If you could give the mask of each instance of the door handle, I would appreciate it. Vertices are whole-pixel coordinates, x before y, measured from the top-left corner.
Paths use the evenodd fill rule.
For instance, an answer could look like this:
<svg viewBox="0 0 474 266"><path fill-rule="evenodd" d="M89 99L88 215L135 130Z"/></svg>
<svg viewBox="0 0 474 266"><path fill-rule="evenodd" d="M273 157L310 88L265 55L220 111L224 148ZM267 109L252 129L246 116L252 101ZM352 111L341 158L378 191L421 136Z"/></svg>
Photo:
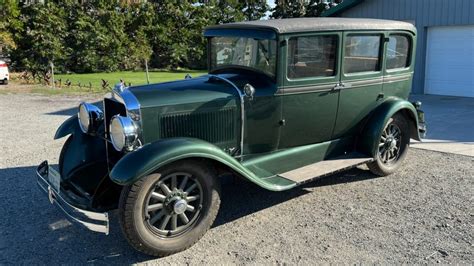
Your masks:
<svg viewBox="0 0 474 266"><path fill-rule="evenodd" d="M343 86L341 87L345 89L349 89L353 86L349 83L345 83L341 82L340 85Z"/></svg>
<svg viewBox="0 0 474 266"><path fill-rule="evenodd" d="M334 91L338 91L342 89L343 89L343 84L341 83L337 83L333 88L332 90Z"/></svg>
<svg viewBox="0 0 474 266"><path fill-rule="evenodd" d="M340 82L338 83L334 86L333 91L337 91L339 90L351 88L352 85L350 83L346 83Z"/></svg>

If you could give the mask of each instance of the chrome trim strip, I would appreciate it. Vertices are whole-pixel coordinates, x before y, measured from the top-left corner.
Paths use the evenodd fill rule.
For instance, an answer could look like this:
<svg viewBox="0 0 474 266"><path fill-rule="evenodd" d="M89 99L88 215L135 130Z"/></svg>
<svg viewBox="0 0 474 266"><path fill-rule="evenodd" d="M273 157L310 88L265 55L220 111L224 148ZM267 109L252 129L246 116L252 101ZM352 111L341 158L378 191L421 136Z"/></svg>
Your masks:
<svg viewBox="0 0 474 266"><path fill-rule="evenodd" d="M53 171L57 173L55 170L48 165L47 161L45 161L39 165L36 171L37 179L37 184L42 190L48 194L50 202L55 205L59 207L70 220L72 222L79 224L92 231L106 234L107 236L109 233L109 220L107 212L102 213L90 211L78 208L74 206L67 202L64 198L60 196L60 192L54 190L51 184L43 176L40 172L44 172L44 168L47 167L46 175ZM86 219L90 220L92 221L86 221Z"/></svg>
<svg viewBox="0 0 474 266"><path fill-rule="evenodd" d="M214 78L219 79L229 84L236 90L238 94L240 99L241 115L241 130L240 149L240 155L239 157L241 158L243 154L244 138L244 133L245 113L245 109L244 104L245 94L232 82L226 78L216 75L212 74L208 74L210 75L206 75L210 78Z"/></svg>
<svg viewBox="0 0 474 266"><path fill-rule="evenodd" d="M127 110L127 115L131 117L134 121L141 123L141 115L140 104L138 100L135 96L129 89L128 87L121 92L114 91L116 97L113 97L117 100L125 105Z"/></svg>
<svg viewBox="0 0 474 266"><path fill-rule="evenodd" d="M287 87L276 90L278 91L274 94L276 95L286 95L297 94L315 92L325 92L333 90L337 83L333 83L331 84L318 85L308 86L308 85L296 87Z"/></svg>
<svg viewBox="0 0 474 266"><path fill-rule="evenodd" d="M144 143L142 131L142 119L141 106L138 100L134 94L130 90L128 86L120 91L114 88L112 92L112 97L121 103L124 104L127 112L127 116L129 116L135 123L137 127L138 139L140 143Z"/></svg>
<svg viewBox="0 0 474 266"><path fill-rule="evenodd" d="M347 89L363 87L363 86L378 85L382 84L409 80L412 75L411 71L410 73L404 73L399 75L395 75L381 76L376 78L361 80L357 80L353 81L351 80L347 80L341 83L347 85L339 89ZM332 84L314 85L290 86L278 89L275 95L288 95L305 93L318 92L325 92L333 90L337 83Z"/></svg>
<svg viewBox="0 0 474 266"><path fill-rule="evenodd" d="M394 82L403 81L409 80L412 75L411 73L407 74L397 75L384 76L384 83L390 83Z"/></svg>
<svg viewBox="0 0 474 266"><path fill-rule="evenodd" d="M362 80L358 80L354 81L350 80L343 81L343 83L346 83L351 85L352 86L347 88L351 89L349 88L355 88L365 86L374 85L378 85L383 83L383 77L377 77L377 78Z"/></svg>

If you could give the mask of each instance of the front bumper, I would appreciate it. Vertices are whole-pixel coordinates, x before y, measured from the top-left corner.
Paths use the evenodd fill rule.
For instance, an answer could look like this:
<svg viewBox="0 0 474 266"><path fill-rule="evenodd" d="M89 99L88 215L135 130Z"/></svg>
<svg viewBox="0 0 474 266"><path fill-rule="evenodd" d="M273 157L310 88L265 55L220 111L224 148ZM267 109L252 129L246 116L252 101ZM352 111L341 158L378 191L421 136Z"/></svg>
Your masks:
<svg viewBox="0 0 474 266"><path fill-rule="evenodd" d="M36 172L37 176L37 184L43 191L47 193L49 197L49 201L59 207L66 215L71 222L78 224L92 231L103 233L107 235L109 234L109 224L108 213L93 212L88 210L81 209L74 206L61 196L61 189L59 179L59 173L48 165L48 161L45 161L39 165Z"/></svg>

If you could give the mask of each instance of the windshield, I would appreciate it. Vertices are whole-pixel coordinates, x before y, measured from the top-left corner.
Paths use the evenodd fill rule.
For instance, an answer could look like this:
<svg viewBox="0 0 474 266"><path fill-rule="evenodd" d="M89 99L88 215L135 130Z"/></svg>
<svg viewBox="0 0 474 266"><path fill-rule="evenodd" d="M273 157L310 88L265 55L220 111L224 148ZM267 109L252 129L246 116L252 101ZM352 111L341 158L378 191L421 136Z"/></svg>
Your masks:
<svg viewBox="0 0 474 266"><path fill-rule="evenodd" d="M229 67L242 67L255 69L263 72L271 76L275 76L276 66L276 41L268 39L257 39L245 37L212 37L210 40L211 66L211 71L217 69Z"/></svg>

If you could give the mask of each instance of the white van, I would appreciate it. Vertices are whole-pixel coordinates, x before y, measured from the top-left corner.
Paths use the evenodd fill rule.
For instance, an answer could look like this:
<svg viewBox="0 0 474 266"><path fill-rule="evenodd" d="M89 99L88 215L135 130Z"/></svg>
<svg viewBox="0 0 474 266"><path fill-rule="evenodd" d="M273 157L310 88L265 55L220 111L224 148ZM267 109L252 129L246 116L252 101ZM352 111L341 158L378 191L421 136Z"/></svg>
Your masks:
<svg viewBox="0 0 474 266"><path fill-rule="evenodd" d="M6 63L6 62L0 60L0 83L7 84L8 84L9 78L9 74L8 67Z"/></svg>

